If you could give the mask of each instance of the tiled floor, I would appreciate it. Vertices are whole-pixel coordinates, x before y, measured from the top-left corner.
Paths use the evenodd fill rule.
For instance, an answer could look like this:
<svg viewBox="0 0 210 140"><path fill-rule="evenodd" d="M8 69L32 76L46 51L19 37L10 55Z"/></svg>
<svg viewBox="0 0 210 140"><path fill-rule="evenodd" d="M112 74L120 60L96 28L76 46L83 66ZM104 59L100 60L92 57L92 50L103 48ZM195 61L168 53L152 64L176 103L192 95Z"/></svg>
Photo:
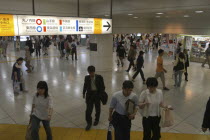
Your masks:
<svg viewBox="0 0 210 140"><path fill-rule="evenodd" d="M49 85L49 93L53 96L54 104L54 114L51 123L52 126L61 127L80 128L84 128L86 124L85 119L85 102L82 96L82 92L84 77L87 74L86 69L89 64L89 51L81 47L78 50L79 53L77 62L69 60L62 60L58 57L60 53L53 47L51 47L49 56L38 59L34 58L32 63L35 67L34 72L29 74L24 71L24 76L26 81L26 86L29 92L14 96L12 88L11 74L12 66L15 60L18 56L22 56L24 52L15 53L12 46L10 46L7 58L0 58L0 124L27 124L28 122L31 108L32 98L36 91L36 85L38 81L43 80L47 81ZM173 79L172 78L172 58L165 56L165 66L168 71L166 78L167 85L170 89L170 91L164 93L165 102L172 105L175 109L174 111L175 125L166 129L162 129L162 132L200 134L202 121L206 103L209 97L209 92L210 88L209 84L210 76L210 70L206 68L201 68L201 64L195 63L190 63L189 76L189 82L183 82L181 88L175 88ZM128 61L124 68L117 68L115 54L112 55L114 56L113 63L113 71L97 72L104 77L106 88L106 90L109 94L109 99L114 92L121 90L122 82L126 79L130 79L133 74L132 70L129 74L125 72L128 65ZM144 72L146 77L153 76L155 75L156 64L155 59L157 57L157 53L155 51L145 55L145 65ZM102 106L102 111L100 123L97 127L93 127L93 129L106 129L108 125L108 106ZM136 80L135 85L134 92L138 95L147 87L143 85L139 75ZM134 131L142 131L141 117L139 113L133 122L132 129ZM161 81L160 83L160 89L162 86ZM23 67L24 70L27 68Z"/></svg>

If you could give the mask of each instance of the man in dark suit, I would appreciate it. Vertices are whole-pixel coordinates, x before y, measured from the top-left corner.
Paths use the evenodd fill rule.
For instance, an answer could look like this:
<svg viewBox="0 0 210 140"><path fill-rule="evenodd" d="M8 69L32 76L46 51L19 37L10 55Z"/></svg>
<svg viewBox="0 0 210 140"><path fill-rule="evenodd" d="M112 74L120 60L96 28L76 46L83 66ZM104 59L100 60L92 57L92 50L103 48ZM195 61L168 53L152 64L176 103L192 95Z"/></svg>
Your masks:
<svg viewBox="0 0 210 140"><path fill-rule="evenodd" d="M86 130L90 130L90 129L92 125L92 116L91 116L94 106L96 111L95 118L94 126L98 125L100 116L101 108L100 94L105 91L105 87L103 77L100 75L95 74L95 67L93 66L89 66L87 70L89 74L85 78L83 90L83 98L86 98L86 117L87 125Z"/></svg>

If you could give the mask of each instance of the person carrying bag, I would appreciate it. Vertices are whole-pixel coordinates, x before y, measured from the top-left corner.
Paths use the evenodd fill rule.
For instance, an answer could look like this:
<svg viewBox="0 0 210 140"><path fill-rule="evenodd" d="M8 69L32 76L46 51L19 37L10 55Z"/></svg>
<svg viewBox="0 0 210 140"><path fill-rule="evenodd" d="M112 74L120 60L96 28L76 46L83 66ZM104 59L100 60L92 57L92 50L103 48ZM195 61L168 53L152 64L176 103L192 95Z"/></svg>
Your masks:
<svg viewBox="0 0 210 140"><path fill-rule="evenodd" d="M180 87L181 85L182 80L182 76L185 71L185 58L184 53L180 52L179 55L180 56L176 59L173 70L174 70L175 80L175 85L173 86L177 87Z"/></svg>
<svg viewBox="0 0 210 140"><path fill-rule="evenodd" d="M115 131L115 140L130 140L131 121L132 120L134 120L138 109L138 99L136 94L132 93L134 86L132 82L133 81L124 81L122 91L116 92L113 96L111 100L109 112L109 119L108 119L113 126Z"/></svg>
<svg viewBox="0 0 210 140"><path fill-rule="evenodd" d="M161 137L161 133L160 135L161 130L160 125L161 117L161 108L173 110L174 109L170 106L168 106L164 105L163 94L161 90L156 88L158 87L158 82L156 78L154 77L151 77L146 80L147 89L142 92L140 96L139 102L140 114L141 114L143 118L142 122L143 128L143 140L159 140Z"/></svg>
<svg viewBox="0 0 210 140"><path fill-rule="evenodd" d="M32 129L31 124L31 119L30 117L29 123L27 127L27 129L26 133L25 140L33 140L31 133L32 133L32 131L31 127Z"/></svg>

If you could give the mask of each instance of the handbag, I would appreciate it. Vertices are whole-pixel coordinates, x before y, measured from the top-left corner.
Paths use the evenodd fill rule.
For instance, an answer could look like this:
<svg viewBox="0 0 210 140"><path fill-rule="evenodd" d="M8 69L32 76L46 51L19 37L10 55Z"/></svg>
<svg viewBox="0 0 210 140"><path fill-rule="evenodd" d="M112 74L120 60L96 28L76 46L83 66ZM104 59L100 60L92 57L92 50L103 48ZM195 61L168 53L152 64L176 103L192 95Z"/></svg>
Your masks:
<svg viewBox="0 0 210 140"><path fill-rule="evenodd" d="M14 91L15 93L19 93L20 91L20 82L16 81L14 83Z"/></svg>
<svg viewBox="0 0 210 140"><path fill-rule="evenodd" d="M107 140L112 140L112 132L113 126L110 122L108 129L107 136Z"/></svg>
<svg viewBox="0 0 210 140"><path fill-rule="evenodd" d="M173 126L174 122L174 117L173 119L172 111L168 109L162 109L161 112L161 116L160 127L164 128L165 127L169 127Z"/></svg>
<svg viewBox="0 0 210 140"><path fill-rule="evenodd" d="M179 58L178 63L176 66L174 66L173 70L176 72L184 69L184 63L180 61L180 60Z"/></svg>
<svg viewBox="0 0 210 140"><path fill-rule="evenodd" d="M128 99L125 104L126 106L126 111L128 114L129 115L133 114L135 109L135 102L130 99Z"/></svg>
<svg viewBox="0 0 210 140"><path fill-rule="evenodd" d="M26 133L25 140L34 140L32 139L31 130L32 126L31 125L31 118L27 127Z"/></svg>

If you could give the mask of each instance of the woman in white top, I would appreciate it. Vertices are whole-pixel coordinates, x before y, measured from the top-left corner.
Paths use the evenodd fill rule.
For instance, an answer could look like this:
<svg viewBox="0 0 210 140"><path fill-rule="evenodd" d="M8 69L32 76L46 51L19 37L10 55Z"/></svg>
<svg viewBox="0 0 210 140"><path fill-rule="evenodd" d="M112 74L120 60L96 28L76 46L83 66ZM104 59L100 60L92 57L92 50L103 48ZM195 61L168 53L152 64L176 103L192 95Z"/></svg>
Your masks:
<svg viewBox="0 0 210 140"><path fill-rule="evenodd" d="M143 118L142 122L144 131L143 134L143 140L158 140L161 138L160 131L160 125L159 127L161 116L160 111L160 107L164 108L168 108L168 107L164 105L163 99L163 95L161 90L159 89L157 89L158 83L157 79L152 77L147 79L146 84L148 89L143 91L140 96L139 103L141 104L139 105L141 114ZM153 134L152 136L150 135ZM170 109L172 109L171 107Z"/></svg>
<svg viewBox="0 0 210 140"><path fill-rule="evenodd" d="M42 121L44 127L47 135L47 140L52 140L52 134L50 126L50 122L53 110L52 107L52 100L48 93L48 86L46 82L44 81L40 81L37 86L37 92L33 99L32 109L31 116L31 133L33 140L39 140L39 130L40 122Z"/></svg>

